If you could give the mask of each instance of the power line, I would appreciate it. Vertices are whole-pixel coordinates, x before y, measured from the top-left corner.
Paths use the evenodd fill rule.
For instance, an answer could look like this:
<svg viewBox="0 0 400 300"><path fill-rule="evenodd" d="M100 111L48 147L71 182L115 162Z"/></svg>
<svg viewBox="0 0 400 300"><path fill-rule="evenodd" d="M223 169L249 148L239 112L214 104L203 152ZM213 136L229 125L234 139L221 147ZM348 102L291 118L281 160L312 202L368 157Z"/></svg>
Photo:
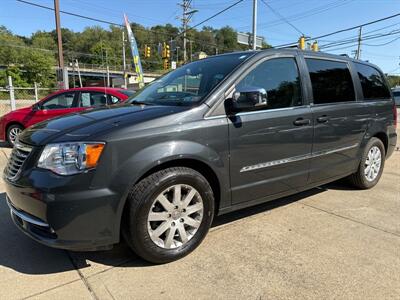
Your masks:
<svg viewBox="0 0 400 300"><path fill-rule="evenodd" d="M287 21L293 21L298 20L327 11L333 9L337 7L342 6L348 3L347 1L354 1L352 0L337 0L320 6L286 17ZM268 22L260 23L258 28L262 28L274 26L284 23L284 21L282 20L277 20ZM242 27L238 27L241 28L247 28L250 26L244 26Z"/></svg>
<svg viewBox="0 0 400 300"><path fill-rule="evenodd" d="M385 37L392 35L400 34L400 29L396 30L394 30L390 32L386 33L378 34L373 35L365 36L361 39L362 41L374 39L377 39ZM324 49L338 46L358 42L357 39L351 39L349 40L336 43L332 43L325 45L321 45L320 49Z"/></svg>
<svg viewBox="0 0 400 300"><path fill-rule="evenodd" d="M358 37L355 37L351 38L335 41L325 44L321 46L323 48L345 44L346 44L358 41ZM386 33L382 33L369 35L364 35L362 39L362 40L366 40L372 38L378 38L389 35L399 33L399 29L397 29Z"/></svg>
<svg viewBox="0 0 400 300"><path fill-rule="evenodd" d="M299 29L291 23L282 15L266 2L267 1L261 0L261 2L265 5L276 15L282 20L285 22L299 33L302 35L304 35L304 33Z"/></svg>
<svg viewBox="0 0 400 300"><path fill-rule="evenodd" d="M123 27L123 25L108 21L96 18L86 16L79 14L74 13L61 10L60 9L60 13L77 17L89 20L116 26ZM49 10L54 11L54 8L43 5L38 4L23 0L17 0L15 1L19 2L33 6L34 6Z"/></svg>
<svg viewBox="0 0 400 300"><path fill-rule="evenodd" d="M400 16L400 12L396 14L392 15L382 18L374 20L369 22L339 30L330 33L324 34L319 36L306 38L306 42L307 41L314 39L314 40L322 38L340 33L356 29L360 27L368 26L369 25L384 21L393 18ZM283 48L285 47L297 45L297 41L295 42L279 45L273 47L275 48Z"/></svg>
<svg viewBox="0 0 400 300"><path fill-rule="evenodd" d="M205 23L221 14L232 8L240 3L244 1L245 0L239 0L227 7L219 11L213 15L200 22L189 28L187 29L193 29Z"/></svg>
<svg viewBox="0 0 400 300"><path fill-rule="evenodd" d="M341 50L351 48L357 45L357 41L350 41L352 42L342 43L341 44L326 46L328 47L321 46L321 49L328 49L331 51ZM363 38L362 41L367 40L377 39L390 36L391 35L400 34L400 29L399 31L383 34L380 36L374 36L366 38ZM352 44L343 47L335 48L342 45L346 45L347 44ZM390 41L393 42L395 41ZM365 43L364 45L366 45Z"/></svg>
<svg viewBox="0 0 400 300"><path fill-rule="evenodd" d="M124 26L120 24L113 22L100 19L87 16L66 11L60 9L60 13L64 14L97 22L117 26L123 28ZM165 32L151 29L147 29L135 28L135 30L145 32L150 32L154 34L158 34L168 38L175 39L180 36L183 32L180 33L173 38L173 35ZM54 11L54 8L34 3L24 0L16 0L16 1L33 6L52 11ZM204 23L208 20L229 9L244 0L241 0L234 4L228 7L216 14L199 23L194 26L187 29L187 31ZM192 38L191 41L198 41L199 44L206 44L212 46L217 46L217 44L213 44L207 43L201 40Z"/></svg>
<svg viewBox="0 0 400 300"><path fill-rule="evenodd" d="M396 37L396 38L388 42L380 44L365 44L363 45L370 46L382 46L390 44L400 39L400 37Z"/></svg>

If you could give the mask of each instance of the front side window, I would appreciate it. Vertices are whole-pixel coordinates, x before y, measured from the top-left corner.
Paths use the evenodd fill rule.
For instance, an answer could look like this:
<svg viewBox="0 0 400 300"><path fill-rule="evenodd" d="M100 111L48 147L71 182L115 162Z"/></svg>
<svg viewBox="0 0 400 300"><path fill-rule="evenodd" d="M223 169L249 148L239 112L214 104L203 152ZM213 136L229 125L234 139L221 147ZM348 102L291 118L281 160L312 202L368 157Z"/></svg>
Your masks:
<svg viewBox="0 0 400 300"><path fill-rule="evenodd" d="M57 109L64 109L71 108L73 104L75 94L76 93L73 92L69 93L63 93L55 96L41 104L41 108L46 110Z"/></svg>
<svg viewBox="0 0 400 300"><path fill-rule="evenodd" d="M128 102L133 103L142 103L152 105L192 106L200 102L222 81L237 67L250 57L253 53L234 53L220 56L211 57L193 62L185 65L167 74L136 93L130 98Z"/></svg>
<svg viewBox="0 0 400 300"><path fill-rule="evenodd" d="M256 90L263 89L266 93L266 105L261 109L272 109L283 108L302 105L301 88L298 68L294 58L278 58L268 60L260 64L242 79L236 86L236 90ZM251 109L254 105L254 99L246 93L246 94L240 96L236 102L239 109L242 110Z"/></svg>
<svg viewBox="0 0 400 300"><path fill-rule="evenodd" d="M103 93L97 92L81 92L81 95L79 103L79 107L96 107L100 106L107 105L107 95Z"/></svg>
<svg viewBox="0 0 400 300"><path fill-rule="evenodd" d="M109 97L109 103L112 104L116 104L120 102L120 99L117 97L112 95L108 95Z"/></svg>
<svg viewBox="0 0 400 300"><path fill-rule="evenodd" d="M311 80L314 102L314 104L320 104L340 102L355 101L355 94L354 87L350 71L346 63L319 59L308 59L307 57L306 61Z"/></svg>
<svg viewBox="0 0 400 300"><path fill-rule="evenodd" d="M381 73L376 69L370 66L363 64L355 63L356 68L361 84L364 97L365 100L382 99L390 99L390 93L388 88Z"/></svg>

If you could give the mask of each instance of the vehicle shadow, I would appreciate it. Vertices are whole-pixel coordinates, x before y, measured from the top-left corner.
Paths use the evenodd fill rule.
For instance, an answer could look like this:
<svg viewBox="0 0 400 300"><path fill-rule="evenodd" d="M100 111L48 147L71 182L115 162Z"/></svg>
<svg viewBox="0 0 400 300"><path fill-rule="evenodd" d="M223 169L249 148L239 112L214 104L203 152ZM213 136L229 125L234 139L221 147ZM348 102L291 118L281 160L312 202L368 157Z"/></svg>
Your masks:
<svg viewBox="0 0 400 300"><path fill-rule="evenodd" d="M5 201L5 193L0 193L0 268L5 267L20 273L33 275L59 273L75 269L81 269L90 268L92 264L103 265L107 268L119 266L128 267L145 267L153 265L137 257L124 242L114 246L112 250L107 251L89 252L71 252L50 248L42 245L32 240L21 232L13 223L10 217L8 207ZM241 219L271 210L278 207L282 207L314 195L324 192L328 189L323 187L321 188L316 188L287 197L265 203L216 217L213 222L212 227L220 226Z"/></svg>
<svg viewBox="0 0 400 300"><path fill-rule="evenodd" d="M0 148L13 148L7 143L9 142L0 142Z"/></svg>

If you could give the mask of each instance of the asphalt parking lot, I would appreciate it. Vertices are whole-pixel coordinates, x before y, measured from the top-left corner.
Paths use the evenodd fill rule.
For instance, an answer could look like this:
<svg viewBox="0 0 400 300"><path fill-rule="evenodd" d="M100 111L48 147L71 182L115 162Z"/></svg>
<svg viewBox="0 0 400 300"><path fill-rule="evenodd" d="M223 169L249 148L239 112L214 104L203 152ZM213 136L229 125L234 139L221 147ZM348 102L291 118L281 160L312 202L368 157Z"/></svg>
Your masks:
<svg viewBox="0 0 400 300"><path fill-rule="evenodd" d="M42 298L61 299L161 299L223 299L285 299L289 298L328 299L400 299L400 151L396 151L386 163L386 167L380 182L374 189L366 191L354 190L343 182L331 184L296 195L217 218L213 227L203 243L194 253L179 261L165 265L151 265L138 258L123 244L117 245L112 251L98 252L74 253L45 247L29 239L12 224L5 201L4 184L0 182L0 299ZM1 148L0 169L4 168L9 149Z"/></svg>

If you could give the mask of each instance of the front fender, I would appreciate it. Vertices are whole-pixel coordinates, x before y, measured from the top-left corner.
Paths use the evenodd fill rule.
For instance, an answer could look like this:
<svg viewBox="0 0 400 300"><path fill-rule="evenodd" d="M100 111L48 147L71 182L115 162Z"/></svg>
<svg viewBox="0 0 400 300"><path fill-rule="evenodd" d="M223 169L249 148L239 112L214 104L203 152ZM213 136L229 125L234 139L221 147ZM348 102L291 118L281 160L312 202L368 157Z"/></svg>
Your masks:
<svg viewBox="0 0 400 300"><path fill-rule="evenodd" d="M187 159L195 160L203 163L207 165L212 169L219 179L221 187L228 186L229 174L228 175L227 161L215 150L202 144L191 141L179 140L159 143L146 147L135 153L118 168L114 174L119 174L113 179L112 186L123 188L121 192L122 197L117 209L117 220L121 219L128 194L133 185L145 174L154 168L165 163L178 160ZM227 193L220 196L228 200L229 189L223 189L222 193Z"/></svg>

